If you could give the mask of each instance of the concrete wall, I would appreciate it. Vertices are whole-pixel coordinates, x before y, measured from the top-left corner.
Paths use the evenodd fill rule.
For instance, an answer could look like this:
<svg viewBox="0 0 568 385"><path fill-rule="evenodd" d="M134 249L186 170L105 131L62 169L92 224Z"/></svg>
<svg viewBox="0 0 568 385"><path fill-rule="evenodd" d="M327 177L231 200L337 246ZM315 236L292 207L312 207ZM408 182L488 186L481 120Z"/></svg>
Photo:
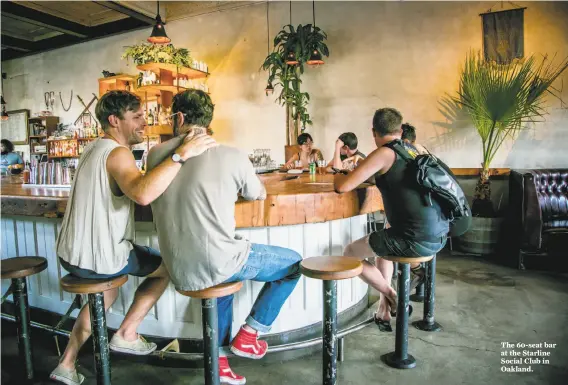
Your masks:
<svg viewBox="0 0 568 385"><path fill-rule="evenodd" d="M469 49L481 49L481 22L479 14L495 4L491 2L316 2L316 23L328 33L331 55L323 67L306 70L303 87L313 96L310 108L315 123L309 130L327 158L331 158L335 139L343 131L353 131L360 137L361 149L368 154L374 147L370 131L372 115L377 108L388 106L398 108L409 122L418 128L419 141L440 155L451 167L478 167L481 160L481 145L469 121L448 121L439 110L441 96L456 91L460 67ZM273 102L274 97L266 97L263 92L267 76L259 68L266 54L266 3L179 20L167 25L167 32L176 46L189 48L196 59L207 61L212 74L208 82L216 108L213 126L218 140L250 151L255 148L270 148L277 162L284 162L285 120L284 109ZM2 71L9 73L4 85L9 109L29 108L33 113L44 109L42 93L49 91L62 92L64 104L68 103L71 90L87 101L99 90L97 81L103 70L136 74L135 66L119 58L125 46L143 41L151 32L143 30L2 63ZM568 109L551 97L545 122L536 124L515 142L506 143L495 159L492 167L568 167ZM525 12L525 54L568 56L568 2L518 3L529 8ZM270 36L274 36L281 26L289 22L289 2L270 2ZM293 2L292 24L309 23L312 19L312 2ZM71 110L64 113L58 98L54 111L67 123L73 122L82 109L75 96ZM557 84L568 103L568 71Z"/></svg>

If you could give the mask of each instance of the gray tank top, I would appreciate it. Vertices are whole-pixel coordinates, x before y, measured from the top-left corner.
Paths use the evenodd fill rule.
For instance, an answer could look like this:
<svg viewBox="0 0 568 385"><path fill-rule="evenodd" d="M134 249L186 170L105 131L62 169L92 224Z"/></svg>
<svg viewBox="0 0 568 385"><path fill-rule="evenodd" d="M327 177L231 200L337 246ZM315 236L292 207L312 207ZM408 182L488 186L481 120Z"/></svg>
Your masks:
<svg viewBox="0 0 568 385"><path fill-rule="evenodd" d="M112 150L122 146L111 139L97 139L86 147L81 157L76 171L64 217L57 241L57 252L58 256L73 266L94 271L100 274L113 274L121 270L126 266L134 237L134 203L126 196L115 196L111 190L108 174L106 168L107 159Z"/></svg>

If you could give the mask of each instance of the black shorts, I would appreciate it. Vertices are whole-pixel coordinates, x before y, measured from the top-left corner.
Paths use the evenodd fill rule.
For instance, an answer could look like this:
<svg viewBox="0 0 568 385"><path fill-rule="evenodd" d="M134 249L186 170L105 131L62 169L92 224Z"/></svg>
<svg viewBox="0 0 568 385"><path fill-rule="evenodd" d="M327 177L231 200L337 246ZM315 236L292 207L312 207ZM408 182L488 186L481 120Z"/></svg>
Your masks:
<svg viewBox="0 0 568 385"><path fill-rule="evenodd" d="M431 242L433 241L415 241L392 233L391 229L387 229L374 232L372 232L369 237L369 245L373 251L378 256L383 256L387 255L415 257L430 256L436 254L445 246L447 238L446 236L440 237L439 241Z"/></svg>
<svg viewBox="0 0 568 385"><path fill-rule="evenodd" d="M112 274L99 274L94 271L71 265L67 262L60 258L59 259L62 266L71 274L80 278L91 279L104 279L111 278L123 275L131 275L141 277L147 276L156 271L162 262L161 254L156 250L149 247L137 245L133 244L133 248L130 252L127 264L123 269L116 273Z"/></svg>

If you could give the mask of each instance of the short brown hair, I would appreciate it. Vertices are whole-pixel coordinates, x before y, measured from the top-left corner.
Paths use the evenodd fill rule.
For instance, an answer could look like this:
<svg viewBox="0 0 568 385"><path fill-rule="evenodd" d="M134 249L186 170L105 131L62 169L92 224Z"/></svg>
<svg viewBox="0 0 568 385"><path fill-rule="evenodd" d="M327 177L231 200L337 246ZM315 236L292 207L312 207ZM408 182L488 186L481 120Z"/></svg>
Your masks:
<svg viewBox="0 0 568 385"><path fill-rule="evenodd" d="M95 110L96 116L102 128L105 133L109 127L109 116L114 115L121 119L124 119L124 114L128 111L137 111L141 105L141 99L136 95L130 92L122 90L113 90L104 94L97 103Z"/></svg>
<svg viewBox="0 0 568 385"><path fill-rule="evenodd" d="M402 116L399 111L393 108L383 108L377 110L374 115L373 120L373 130L381 137L394 134L401 132Z"/></svg>

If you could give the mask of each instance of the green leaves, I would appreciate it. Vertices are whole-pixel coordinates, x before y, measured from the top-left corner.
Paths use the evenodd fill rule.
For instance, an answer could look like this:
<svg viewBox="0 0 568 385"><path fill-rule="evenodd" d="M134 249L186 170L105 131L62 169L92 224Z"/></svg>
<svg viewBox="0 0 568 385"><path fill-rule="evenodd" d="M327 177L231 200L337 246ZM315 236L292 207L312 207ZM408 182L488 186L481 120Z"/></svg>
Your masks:
<svg viewBox="0 0 568 385"><path fill-rule="evenodd" d="M301 92L301 77L305 70L305 65L316 48L324 56L329 57L329 50L325 42L327 34L318 27L315 27L311 24L301 25L296 26L287 25L275 36L273 52L269 53L262 64L261 69L269 72L268 80L274 87L279 86L281 91L276 100L279 104L292 106L292 119L296 121L299 117L302 127L312 124L307 108L310 98L308 92ZM289 52L294 52L298 64L293 66L286 64L286 59Z"/></svg>
<svg viewBox="0 0 568 385"><path fill-rule="evenodd" d="M189 50L182 48L177 49L171 44L163 45L144 43L143 43L132 46L127 46L121 57L123 59L133 58L132 59L136 65L140 65L152 62L165 63L186 67L190 67L191 59Z"/></svg>
<svg viewBox="0 0 568 385"><path fill-rule="evenodd" d="M550 89L552 84L568 66L568 60L564 59L559 65L553 65L551 60L545 57L540 64L536 64L536 59L532 56L520 63L501 65L486 62L480 53L470 52L467 56L461 75L459 90L456 96L446 98L446 103L453 102L465 107L471 118L482 141L483 151L483 168L488 169L496 153L504 141L508 137L514 138L519 131L524 128L525 124L543 117L547 113L544 109L544 95L549 93L557 97Z"/></svg>

